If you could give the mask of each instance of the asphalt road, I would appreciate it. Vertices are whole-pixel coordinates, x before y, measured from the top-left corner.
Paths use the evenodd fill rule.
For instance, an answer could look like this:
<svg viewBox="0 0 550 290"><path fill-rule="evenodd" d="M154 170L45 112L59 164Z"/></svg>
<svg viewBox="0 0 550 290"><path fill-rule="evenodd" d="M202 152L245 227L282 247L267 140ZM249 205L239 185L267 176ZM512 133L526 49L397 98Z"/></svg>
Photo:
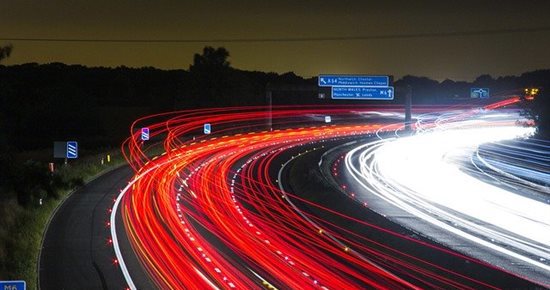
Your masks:
<svg viewBox="0 0 550 290"><path fill-rule="evenodd" d="M73 194L60 208L52 220L45 237L40 263L39 284L41 289L123 289L127 287L119 267L114 262L115 256L112 247L108 242L110 234L106 223L109 219L109 210L115 197L132 176L132 172L127 166L108 173L93 181ZM283 172L285 189L297 195L361 220L368 221L404 235L417 238L425 242L434 243L429 239L417 236L415 232L400 226L377 213L354 203L350 203L337 188L324 178L317 165L324 150L318 150L295 159ZM389 245L403 252L412 254L437 264L450 266L465 276L487 281L496 286L506 288L510 287L523 289L536 288L536 285L516 277L442 253L419 248L416 244L404 241L358 225L296 202L303 211L334 221L338 225ZM135 256L124 234L124 228L119 214L117 221L117 229L124 258L132 278L138 289L151 289L156 288L151 282ZM206 229L201 229L201 234L211 239L221 253L231 258L245 269L246 262L238 260L229 248L225 247ZM283 162L306 149L311 149L308 144L286 152L281 156L279 161ZM397 274L412 282L418 282L415 277L404 271ZM276 177L280 166L274 166L270 174ZM340 144L340 142L329 142L327 149ZM327 159L328 172L331 164ZM469 281L462 281L467 285Z"/></svg>
<svg viewBox="0 0 550 290"><path fill-rule="evenodd" d="M114 263L115 257L112 247L108 242L110 235L107 223L109 219L109 209L113 203L113 199L133 175L131 169L126 166L109 172L94 180L72 194L61 206L51 221L45 236L39 263L39 289L125 289L127 286L119 267ZM134 274L133 278L140 289L153 288L134 255L124 235L121 242L125 256L125 260Z"/></svg>
<svg viewBox="0 0 550 290"><path fill-rule="evenodd" d="M538 268L532 265L496 250L479 244L456 234L451 233L437 226L425 221L406 211L372 194L359 194L357 198L362 202L368 202L369 208L375 212L400 225L420 235L468 256L487 262L499 268L510 272L520 276L544 283L548 283L549 279L548 272ZM342 170L337 179L348 186L348 191L363 192L365 189L357 183L347 171ZM340 154L344 154L354 147L358 146L360 143L348 146L344 146L335 151L335 156L326 156L326 161L329 163L336 158ZM505 277L497 278L495 276L489 281L504 281L501 287L508 288L519 279L509 279ZM482 239L488 240L488 238L477 234L470 228L464 227L460 229ZM479 174L479 179L491 184L487 176ZM520 250L510 247L502 246L504 248L524 254ZM443 218L437 217L438 220L449 224L454 223ZM492 227L492 225L476 221L479 226ZM330 176L330 168L325 168L325 176ZM519 284L516 288L526 288L526 286ZM455 212L456 215L462 216L459 212ZM533 284L528 287L534 287Z"/></svg>
<svg viewBox="0 0 550 290"><path fill-rule="evenodd" d="M283 186L287 192L292 192L296 195L360 220L364 220L393 231L440 247L452 252L452 250L433 241L429 236L441 234L436 229L420 234L398 224L367 208L362 207L360 203L353 202L343 196L339 188L330 182L319 182L325 178L319 168L311 165L318 163L325 150L318 150L307 154L303 154L293 160L284 170L282 180ZM421 258L437 265L443 265L465 276L479 280L500 288L533 289L541 287L530 282L498 270L478 264L466 261L445 252L432 250L428 248L420 247L414 243L379 232L348 221L336 216L312 207L295 200L294 203L302 210L311 214L327 219L341 227L351 230L371 239L376 240L397 250ZM330 165L342 151L337 151L324 161L323 165L330 176ZM414 276L410 276L407 272L396 271L398 275L414 283L419 283ZM332 142L327 148L337 146L339 142ZM466 279L461 279L467 286L470 282ZM347 139L340 142L341 144L351 141ZM479 287L479 284L472 284L471 287ZM439 275L447 276L442 271ZM376 261L382 263L385 261ZM308 148L300 148L304 150Z"/></svg>

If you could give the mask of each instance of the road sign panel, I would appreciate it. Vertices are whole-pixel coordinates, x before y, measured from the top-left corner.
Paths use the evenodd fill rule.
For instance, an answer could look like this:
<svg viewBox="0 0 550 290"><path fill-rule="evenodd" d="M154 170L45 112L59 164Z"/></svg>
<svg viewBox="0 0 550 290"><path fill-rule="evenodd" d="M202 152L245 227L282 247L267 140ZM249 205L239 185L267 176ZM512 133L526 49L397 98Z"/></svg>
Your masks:
<svg viewBox="0 0 550 290"><path fill-rule="evenodd" d="M346 99L369 100L393 100L394 96L394 88L392 87L332 87L332 99Z"/></svg>
<svg viewBox="0 0 550 290"><path fill-rule="evenodd" d="M0 290L26 290L26 282L24 281L19 280L17 281L0 281Z"/></svg>
<svg viewBox="0 0 550 290"><path fill-rule="evenodd" d="M55 141L54 144L54 158L66 158L67 150L67 145L65 141ZM0 290L2 290L1 287Z"/></svg>
<svg viewBox="0 0 550 290"><path fill-rule="evenodd" d="M318 80L318 86L322 87L341 86L345 86L349 87L353 86L360 87L389 87L389 76L358 75L319 75Z"/></svg>
<svg viewBox="0 0 550 290"><path fill-rule="evenodd" d="M78 142L76 141L68 141L67 143L67 147L66 158L73 159L78 158Z"/></svg>
<svg viewBox="0 0 550 290"><path fill-rule="evenodd" d="M470 93L470 97L473 98L489 98L490 94L488 93L490 92L489 88L471 88Z"/></svg>
<svg viewBox="0 0 550 290"><path fill-rule="evenodd" d="M145 127L141 129L141 140L145 141L149 140L150 135L149 132L149 128Z"/></svg>
<svg viewBox="0 0 550 290"><path fill-rule="evenodd" d="M203 130L204 134L211 134L211 124L207 123L205 123L204 126Z"/></svg>

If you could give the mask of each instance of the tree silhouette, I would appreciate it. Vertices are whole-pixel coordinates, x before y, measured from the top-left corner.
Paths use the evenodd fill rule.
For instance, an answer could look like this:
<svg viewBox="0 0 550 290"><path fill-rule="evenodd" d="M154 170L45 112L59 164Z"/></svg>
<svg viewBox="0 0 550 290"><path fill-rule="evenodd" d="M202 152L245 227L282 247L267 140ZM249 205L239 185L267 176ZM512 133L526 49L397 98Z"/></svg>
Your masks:
<svg viewBox="0 0 550 290"><path fill-rule="evenodd" d="M4 59L5 59L9 57L12 51L13 47L11 44L9 44L3 47L0 47L0 62Z"/></svg>
<svg viewBox="0 0 550 290"><path fill-rule="evenodd" d="M7 153L8 149L8 142L4 127L6 122L3 110L0 109L0 186L6 182L6 174L8 170L6 165L12 162L11 154ZM10 43L9 45L0 48L0 62L4 59L10 56L13 47ZM4 85L0 77L0 106L5 107L6 105L6 100L1 94L4 90Z"/></svg>
<svg viewBox="0 0 550 290"><path fill-rule="evenodd" d="M220 47L216 49L209 46L204 47L202 55L198 54L194 54L194 61L190 68L191 72L198 70L213 69L223 69L227 68L231 65L228 61L229 53L224 47Z"/></svg>
<svg viewBox="0 0 550 290"><path fill-rule="evenodd" d="M230 53L223 47L216 48L205 46L202 54L195 54L193 63L189 69L191 76L192 86L191 90L193 95L198 98L196 103L192 105L199 107L227 105L227 97L231 85L229 80L232 72L228 58Z"/></svg>

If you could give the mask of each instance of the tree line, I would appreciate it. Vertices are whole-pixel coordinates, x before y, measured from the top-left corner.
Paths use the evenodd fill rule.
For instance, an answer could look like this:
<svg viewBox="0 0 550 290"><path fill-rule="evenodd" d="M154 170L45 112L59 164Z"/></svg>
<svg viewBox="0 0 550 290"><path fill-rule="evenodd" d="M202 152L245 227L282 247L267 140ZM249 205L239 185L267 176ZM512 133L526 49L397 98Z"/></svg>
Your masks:
<svg viewBox="0 0 550 290"><path fill-rule="evenodd" d="M229 61L229 52L224 48L205 47L202 53L195 54L193 64L186 70L162 70L150 67L132 68L122 66L115 68L68 65L60 63L40 64L32 63L7 66L0 65L0 149L25 150L52 147L52 141L74 139L84 142L88 147L115 146L127 135L130 122L144 114L192 108L257 105L266 105L266 90L273 90L273 104L329 104L343 101L318 98L317 78L304 79L291 72L283 74L240 70L232 67ZM488 75L482 75L472 82L445 80L441 82L427 78L408 75L394 82L397 91L394 103L402 103L404 94L399 88L411 86L414 104L441 104L464 101L469 98L470 87L486 87L491 89L491 93L511 94L524 87L549 87L550 70L539 70L520 75L494 78ZM538 96L536 109L542 126L548 113L548 101L542 96ZM294 90L298 87L307 89Z"/></svg>
<svg viewBox="0 0 550 290"><path fill-rule="evenodd" d="M14 154L30 150L51 148L54 141L78 140L83 148L118 147L121 141L129 135L128 129L132 121L143 115L175 110L208 107L267 105L266 95L269 90L274 105L290 104L342 104L343 100L331 100L329 96L320 99L319 94L322 90L317 87L317 78L305 79L291 72L280 74L270 72L248 71L233 68L229 61L229 52L224 48L205 47L201 53L195 54L192 65L187 69L163 70L150 67L137 68L121 67L90 67L58 63L42 64L32 63L7 66L0 65L0 188L6 185L16 192L27 193L32 192L47 196L57 188L71 185L76 181L56 179L46 175L44 164L28 161L19 166L14 165ZM407 90L401 89L411 87L413 104L447 104L468 101L471 87L489 88L493 94L517 94L519 88L536 87L542 89L534 101L525 103L526 113L536 120L542 137L550 138L550 102L544 95L544 88L550 88L550 70L538 70L520 75L494 78L483 74L472 82L445 80L441 82L427 78L408 75L392 83L397 88L394 104L402 104ZM0 61L10 56L12 52L12 45L0 47ZM29 194L20 194L19 203L30 203ZM343 101L351 104L365 101ZM34 184L41 189L28 187L29 184ZM42 181L29 182L28 178ZM377 102L387 104L387 100Z"/></svg>

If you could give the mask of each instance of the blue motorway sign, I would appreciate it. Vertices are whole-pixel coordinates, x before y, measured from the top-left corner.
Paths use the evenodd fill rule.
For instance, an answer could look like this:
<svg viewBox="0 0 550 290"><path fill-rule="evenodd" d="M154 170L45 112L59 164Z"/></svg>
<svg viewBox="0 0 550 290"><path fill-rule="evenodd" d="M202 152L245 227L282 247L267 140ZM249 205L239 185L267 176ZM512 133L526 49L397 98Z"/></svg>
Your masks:
<svg viewBox="0 0 550 290"><path fill-rule="evenodd" d="M489 93L489 88L471 88L470 93L470 97L473 98L489 98L490 94Z"/></svg>
<svg viewBox="0 0 550 290"><path fill-rule="evenodd" d="M205 123L204 126L203 130L204 134L211 134L211 124L207 123Z"/></svg>
<svg viewBox="0 0 550 290"><path fill-rule="evenodd" d="M360 75L319 75L318 80L318 86L323 87L340 86L344 86L351 87L349 86L366 87L389 87L389 76L382 76Z"/></svg>
<svg viewBox="0 0 550 290"><path fill-rule="evenodd" d="M394 96L394 87L332 87L332 99L346 99L369 100L393 100Z"/></svg>
<svg viewBox="0 0 550 290"><path fill-rule="evenodd" d="M26 290L26 282L24 281L19 280L17 281L0 281L0 290Z"/></svg>
<svg viewBox="0 0 550 290"><path fill-rule="evenodd" d="M141 140L145 141L149 140L150 135L149 132L149 128L145 127L141 129Z"/></svg>
<svg viewBox="0 0 550 290"><path fill-rule="evenodd" d="M78 142L76 141L67 141L67 143L66 158L73 159L78 158Z"/></svg>

